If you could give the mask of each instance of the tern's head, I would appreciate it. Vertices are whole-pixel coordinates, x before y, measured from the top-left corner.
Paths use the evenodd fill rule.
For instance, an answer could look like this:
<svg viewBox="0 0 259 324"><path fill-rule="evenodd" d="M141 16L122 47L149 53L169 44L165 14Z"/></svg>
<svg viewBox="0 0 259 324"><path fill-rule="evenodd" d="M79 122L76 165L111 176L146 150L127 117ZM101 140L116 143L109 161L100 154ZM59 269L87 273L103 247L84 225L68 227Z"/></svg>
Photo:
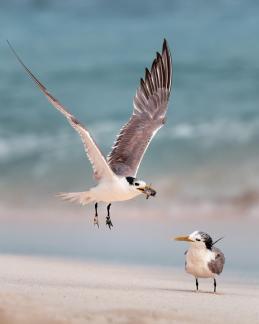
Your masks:
<svg viewBox="0 0 259 324"><path fill-rule="evenodd" d="M147 183L143 181L135 178L133 177L126 177L126 179L129 185L132 190L136 190L136 192L145 194L147 199L150 197L148 196L154 196L156 195L156 191L155 190L150 187L152 186L145 184Z"/></svg>
<svg viewBox="0 0 259 324"><path fill-rule="evenodd" d="M186 241L191 243L193 247L202 248L202 247L204 248L211 249L213 244L212 237L211 239L210 235L204 232L200 231L194 231L194 232L187 236L180 236L175 238L175 240L180 241Z"/></svg>

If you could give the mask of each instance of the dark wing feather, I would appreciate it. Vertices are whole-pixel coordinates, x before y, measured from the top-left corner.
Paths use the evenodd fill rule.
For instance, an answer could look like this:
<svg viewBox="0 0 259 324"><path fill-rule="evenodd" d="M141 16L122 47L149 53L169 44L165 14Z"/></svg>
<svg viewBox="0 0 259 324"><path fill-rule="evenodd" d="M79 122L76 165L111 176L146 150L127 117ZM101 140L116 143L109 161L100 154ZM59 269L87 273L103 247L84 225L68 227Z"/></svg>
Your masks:
<svg viewBox="0 0 259 324"><path fill-rule="evenodd" d="M211 251L215 253L215 259L209 262L208 265L209 268L212 273L217 274L219 275L222 271L225 263L225 259L224 255L220 249L213 247Z"/></svg>
<svg viewBox="0 0 259 324"><path fill-rule="evenodd" d="M127 124L123 126L115 142L111 152L107 158L109 164L114 173L120 176L136 176L140 164L144 154L152 138L165 122L165 118L171 89L172 77L172 61L168 45L166 40L164 40L162 52L162 55L158 53L153 63L150 72L146 67L145 74L145 81L141 78L139 87L134 98L133 105L134 106L133 113Z"/></svg>

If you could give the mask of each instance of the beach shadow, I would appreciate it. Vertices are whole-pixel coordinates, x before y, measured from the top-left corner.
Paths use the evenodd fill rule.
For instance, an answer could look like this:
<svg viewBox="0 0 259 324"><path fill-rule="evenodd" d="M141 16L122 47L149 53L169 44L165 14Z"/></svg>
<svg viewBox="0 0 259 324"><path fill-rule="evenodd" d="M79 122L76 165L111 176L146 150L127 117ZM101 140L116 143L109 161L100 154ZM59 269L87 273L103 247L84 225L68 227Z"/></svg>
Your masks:
<svg viewBox="0 0 259 324"><path fill-rule="evenodd" d="M214 293L213 291L209 291L199 290L199 291L187 289L171 288L153 288L154 290L165 291L172 292L176 292L196 294L198 295L199 294L203 294L220 295L224 295L226 294L218 292Z"/></svg>
<svg viewBox="0 0 259 324"><path fill-rule="evenodd" d="M229 296L245 296L244 294L236 292L231 291L226 293L219 292L215 293L213 291L199 290L198 292L194 289L168 288L163 287L141 286L134 286L120 285L116 286L115 284L107 285L94 285L82 283L74 282L54 282L51 280L45 280L40 282L41 286L43 283L45 287L60 287L58 288L64 287L76 289L80 289L82 288L87 289L91 289L100 290L105 289L113 291L123 290L142 291L151 291L149 292L155 291L176 293L199 294L213 295L222 296L228 295ZM12 284L22 285L37 286L34 280L29 279L17 280L13 279L8 282ZM257 295L254 296L257 297Z"/></svg>

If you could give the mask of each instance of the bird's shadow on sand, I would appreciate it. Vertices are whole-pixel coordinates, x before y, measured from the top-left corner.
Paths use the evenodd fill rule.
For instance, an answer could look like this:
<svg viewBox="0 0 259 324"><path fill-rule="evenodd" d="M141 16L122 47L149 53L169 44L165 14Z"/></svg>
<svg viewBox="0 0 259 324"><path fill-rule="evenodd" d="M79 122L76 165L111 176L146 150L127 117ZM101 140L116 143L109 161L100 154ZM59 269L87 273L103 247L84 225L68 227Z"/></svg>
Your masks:
<svg viewBox="0 0 259 324"><path fill-rule="evenodd" d="M225 295L222 293L216 292L216 293L212 291L206 291L200 290L198 291L194 290L182 289L170 288L172 289L166 288L152 288L155 290L171 292L176 292L196 294L199 295L197 294L202 294L219 295Z"/></svg>

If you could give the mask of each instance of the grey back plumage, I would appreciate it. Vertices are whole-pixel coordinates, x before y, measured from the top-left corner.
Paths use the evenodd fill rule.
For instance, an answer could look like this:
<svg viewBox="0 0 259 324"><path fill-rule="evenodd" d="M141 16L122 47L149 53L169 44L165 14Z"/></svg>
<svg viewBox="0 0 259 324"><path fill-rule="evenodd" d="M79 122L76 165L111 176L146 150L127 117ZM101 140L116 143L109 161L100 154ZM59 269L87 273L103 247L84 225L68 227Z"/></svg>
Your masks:
<svg viewBox="0 0 259 324"><path fill-rule="evenodd" d="M115 142L111 152L107 158L108 163L115 174L122 176L136 176L140 164L144 154L151 140L158 130L162 127L165 122L165 118L171 89L172 79L172 62L170 52L166 40L164 40L162 52L162 55L158 53L153 63L150 71L146 68L145 80L141 79L139 88L137 90L133 103L134 108L133 113L128 123L123 126Z"/></svg>
<svg viewBox="0 0 259 324"><path fill-rule="evenodd" d="M219 275L222 271L225 263L225 257L222 251L219 249L215 247L213 247L211 251L215 253L215 259L209 262L208 265L209 268L212 273L217 274Z"/></svg>

